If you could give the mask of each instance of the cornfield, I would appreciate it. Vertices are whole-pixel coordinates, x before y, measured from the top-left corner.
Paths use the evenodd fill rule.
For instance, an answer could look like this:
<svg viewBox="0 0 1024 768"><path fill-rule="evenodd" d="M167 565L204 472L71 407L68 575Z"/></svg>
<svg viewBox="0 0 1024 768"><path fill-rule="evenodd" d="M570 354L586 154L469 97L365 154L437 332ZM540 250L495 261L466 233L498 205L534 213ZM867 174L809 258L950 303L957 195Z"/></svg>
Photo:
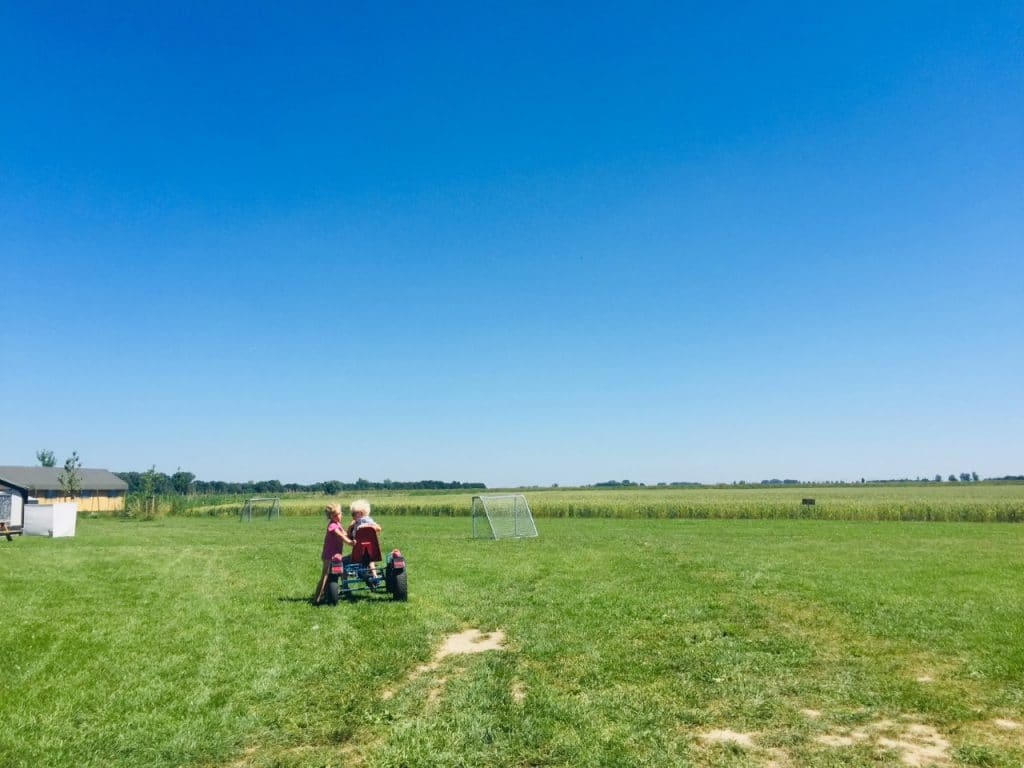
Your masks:
<svg viewBox="0 0 1024 768"><path fill-rule="evenodd" d="M536 518L699 519L795 519L903 521L1024 522L1024 483L975 483L880 484L778 487L747 486L674 488L665 487L522 489ZM469 516L473 494L469 492L388 491L367 493L376 515ZM226 496L157 498L155 516L237 516L245 498ZM281 513L289 516L318 515L333 497L304 494L286 494L281 497ZM351 500L347 496L340 499L344 504Z"/></svg>

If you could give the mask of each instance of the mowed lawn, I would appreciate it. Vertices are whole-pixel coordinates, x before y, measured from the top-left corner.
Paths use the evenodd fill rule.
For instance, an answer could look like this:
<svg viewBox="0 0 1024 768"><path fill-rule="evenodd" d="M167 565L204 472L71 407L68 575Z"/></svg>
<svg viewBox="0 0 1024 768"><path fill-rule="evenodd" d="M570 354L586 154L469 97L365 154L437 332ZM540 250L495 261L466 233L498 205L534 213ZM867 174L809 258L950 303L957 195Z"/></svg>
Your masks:
<svg viewBox="0 0 1024 768"><path fill-rule="evenodd" d="M4 651L0 688L0 766L302 766L811 766L946 765L1019 766L1024 762L1024 526L1009 524L705 520L538 519L540 538L523 541L472 541L469 518L383 517L385 547L399 546L409 559L409 603L366 598L332 608L311 606L324 522L315 517L252 521L171 518L148 522L81 520L74 539L0 541L0 646ZM484 639L457 647L444 642L469 629Z"/></svg>

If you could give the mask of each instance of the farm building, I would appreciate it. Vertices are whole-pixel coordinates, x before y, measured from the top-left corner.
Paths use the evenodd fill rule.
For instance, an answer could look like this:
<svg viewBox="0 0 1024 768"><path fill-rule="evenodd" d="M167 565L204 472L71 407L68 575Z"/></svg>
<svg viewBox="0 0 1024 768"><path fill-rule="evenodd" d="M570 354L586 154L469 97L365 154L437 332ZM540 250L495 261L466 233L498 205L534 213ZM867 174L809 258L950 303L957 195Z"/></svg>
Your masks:
<svg viewBox="0 0 1024 768"><path fill-rule="evenodd" d="M25 503L30 497L42 502L75 501L79 511L106 511L123 509L128 484L106 469L79 469L80 488L79 495L74 498L67 498L62 491L59 478L64 469L55 467L0 466L0 490L9 489L19 494Z"/></svg>

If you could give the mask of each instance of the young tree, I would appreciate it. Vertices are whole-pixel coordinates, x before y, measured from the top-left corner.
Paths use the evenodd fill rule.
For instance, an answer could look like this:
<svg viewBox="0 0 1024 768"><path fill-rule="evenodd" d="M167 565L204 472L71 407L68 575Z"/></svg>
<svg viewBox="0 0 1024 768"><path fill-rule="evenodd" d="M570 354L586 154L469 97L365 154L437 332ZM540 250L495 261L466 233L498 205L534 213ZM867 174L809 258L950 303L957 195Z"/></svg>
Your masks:
<svg viewBox="0 0 1024 768"><path fill-rule="evenodd" d="M973 482L977 482L979 481L979 477L976 471L971 473L971 478Z"/></svg>
<svg viewBox="0 0 1024 768"><path fill-rule="evenodd" d="M36 452L36 457L42 467L55 467L56 463L56 458L53 451L43 449Z"/></svg>
<svg viewBox="0 0 1024 768"><path fill-rule="evenodd" d="M155 464L140 476L139 504L141 516L145 518L150 518L155 515L156 507L156 490L158 474L155 469Z"/></svg>
<svg viewBox="0 0 1024 768"><path fill-rule="evenodd" d="M64 496L72 499L77 498L81 490L81 462L75 451L70 458L66 459L63 469L58 478L59 485Z"/></svg>
<svg viewBox="0 0 1024 768"><path fill-rule="evenodd" d="M192 483L195 479L194 473L184 471L179 467L177 471L170 477L170 482L175 492L181 495L186 495Z"/></svg>

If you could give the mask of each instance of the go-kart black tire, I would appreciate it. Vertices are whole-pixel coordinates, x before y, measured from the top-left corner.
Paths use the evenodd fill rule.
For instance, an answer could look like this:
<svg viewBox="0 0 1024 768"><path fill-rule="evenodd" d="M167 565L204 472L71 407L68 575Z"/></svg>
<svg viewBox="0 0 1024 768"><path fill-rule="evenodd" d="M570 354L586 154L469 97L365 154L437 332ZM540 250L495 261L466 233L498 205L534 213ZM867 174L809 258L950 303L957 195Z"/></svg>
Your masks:
<svg viewBox="0 0 1024 768"><path fill-rule="evenodd" d="M339 595L339 585L336 580L332 580L327 583L326 588L325 597L327 604L334 606L338 603Z"/></svg>
<svg viewBox="0 0 1024 768"><path fill-rule="evenodd" d="M399 601L406 601L408 596L407 583L407 573L403 570L392 574L392 587L391 592L394 600Z"/></svg>

